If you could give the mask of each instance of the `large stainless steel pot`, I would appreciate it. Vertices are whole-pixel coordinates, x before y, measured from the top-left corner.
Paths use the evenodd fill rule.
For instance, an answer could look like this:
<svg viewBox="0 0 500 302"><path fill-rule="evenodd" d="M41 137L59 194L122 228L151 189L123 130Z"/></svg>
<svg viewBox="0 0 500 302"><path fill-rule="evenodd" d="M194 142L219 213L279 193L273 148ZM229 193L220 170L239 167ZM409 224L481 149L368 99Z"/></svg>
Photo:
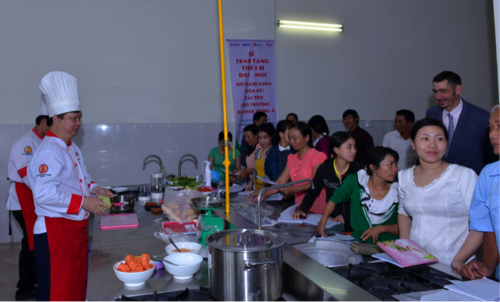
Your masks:
<svg viewBox="0 0 500 302"><path fill-rule="evenodd" d="M278 300L282 295L283 290L282 283L282 271L283 253L282 248L284 241L280 235L262 230L235 229L237 230L227 230L211 234L206 240L209 250L208 264L209 268L209 286L212 297L221 301L231 300L236 301L249 301Z"/></svg>

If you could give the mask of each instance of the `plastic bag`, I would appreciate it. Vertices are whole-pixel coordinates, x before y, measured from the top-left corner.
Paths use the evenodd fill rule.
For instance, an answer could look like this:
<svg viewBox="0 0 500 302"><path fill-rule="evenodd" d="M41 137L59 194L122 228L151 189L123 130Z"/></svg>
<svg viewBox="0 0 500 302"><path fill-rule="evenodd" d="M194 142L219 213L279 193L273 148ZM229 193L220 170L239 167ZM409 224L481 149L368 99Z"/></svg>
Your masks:
<svg viewBox="0 0 500 302"><path fill-rule="evenodd" d="M195 209L191 201L192 198L205 197L203 194L197 191L187 189L189 190L175 191L165 191L164 199L164 203L161 207L170 221L175 221L192 220L197 219L201 212L201 211Z"/></svg>
<svg viewBox="0 0 500 302"><path fill-rule="evenodd" d="M250 201L246 202L231 204L231 209L240 215L244 217L249 220L255 224L258 224L257 220L258 214L257 208L257 204ZM261 222L263 226L271 226L277 224L279 215L277 214L275 209L271 206L266 204L261 204Z"/></svg>
<svg viewBox="0 0 500 302"><path fill-rule="evenodd" d="M180 234L182 233L177 233L167 228L168 230L168 234L162 229L158 232L154 232L154 236L159 239L163 241L168 245L172 243L168 240L171 239L175 242L195 242L197 243L199 239L199 236Z"/></svg>

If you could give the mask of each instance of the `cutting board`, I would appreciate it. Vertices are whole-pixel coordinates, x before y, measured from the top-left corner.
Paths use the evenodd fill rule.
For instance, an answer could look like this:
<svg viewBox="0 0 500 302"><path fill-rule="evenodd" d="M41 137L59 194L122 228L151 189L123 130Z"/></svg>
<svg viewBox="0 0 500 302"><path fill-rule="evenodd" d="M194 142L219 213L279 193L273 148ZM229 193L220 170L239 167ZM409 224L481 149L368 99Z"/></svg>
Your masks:
<svg viewBox="0 0 500 302"><path fill-rule="evenodd" d="M125 228L138 228L139 224L136 213L126 213L124 214L118 214L102 215L101 220L100 229L103 230L124 229Z"/></svg>

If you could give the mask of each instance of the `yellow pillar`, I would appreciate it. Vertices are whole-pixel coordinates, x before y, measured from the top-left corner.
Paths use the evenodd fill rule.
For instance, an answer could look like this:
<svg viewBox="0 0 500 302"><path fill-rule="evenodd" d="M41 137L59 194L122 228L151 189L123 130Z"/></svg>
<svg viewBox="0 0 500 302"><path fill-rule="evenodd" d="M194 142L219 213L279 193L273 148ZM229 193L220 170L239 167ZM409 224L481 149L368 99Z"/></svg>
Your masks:
<svg viewBox="0 0 500 302"><path fill-rule="evenodd" d="M219 24L220 55L221 67L222 91L223 113L224 134L225 152L225 159L223 163L225 167L225 174L226 196L226 213L229 214L230 212L230 188L229 171L229 167L231 163L229 159L229 147L228 134L227 113L226 94L225 71L224 41L223 28L223 24L222 5L221 0L218 0Z"/></svg>

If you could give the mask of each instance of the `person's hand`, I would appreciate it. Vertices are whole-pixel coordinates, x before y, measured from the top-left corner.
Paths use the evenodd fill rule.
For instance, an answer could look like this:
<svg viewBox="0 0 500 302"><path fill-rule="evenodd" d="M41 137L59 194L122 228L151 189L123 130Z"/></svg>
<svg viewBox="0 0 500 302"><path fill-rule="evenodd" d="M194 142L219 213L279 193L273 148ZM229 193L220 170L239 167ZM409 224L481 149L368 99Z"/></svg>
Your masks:
<svg viewBox="0 0 500 302"><path fill-rule="evenodd" d="M293 213L292 213L291 217L295 219L297 219L301 217L301 216L303 217L307 217L307 214L304 212L300 210L297 210Z"/></svg>
<svg viewBox="0 0 500 302"><path fill-rule="evenodd" d="M262 190L262 188L258 188L260 189L256 190L251 194L250 194L248 198L251 199L252 199L253 204L258 202L258 196L259 194ZM261 194L261 202L265 200L265 199L271 195L268 190Z"/></svg>
<svg viewBox="0 0 500 302"><path fill-rule="evenodd" d="M327 235L325 233L325 229L328 218L326 218L323 216L319 222L318 225L318 233L323 237L327 237Z"/></svg>
<svg viewBox="0 0 500 302"><path fill-rule="evenodd" d="M485 277L490 277L494 272L494 268L492 268L488 266L481 262L472 261L462 267L459 272L462 276L471 280L478 279Z"/></svg>
<svg viewBox="0 0 500 302"><path fill-rule="evenodd" d="M286 186L288 187L283 187L279 189L279 192L284 196L290 196L292 193L293 195L292 188L291 186Z"/></svg>
<svg viewBox="0 0 500 302"><path fill-rule="evenodd" d="M112 198L110 197L114 197L113 193L109 190L102 188L98 186L92 189L90 193L93 195L98 196L98 195L102 195Z"/></svg>
<svg viewBox="0 0 500 302"><path fill-rule="evenodd" d="M452 268L453 268L459 272L460 272L461 268L465 266L465 263L462 261L461 261L454 259L451 264Z"/></svg>
<svg viewBox="0 0 500 302"><path fill-rule="evenodd" d="M361 238L362 241L365 241L371 237L373 238L373 243L375 243L377 241L378 237L379 234L383 232L383 227L381 226L377 226L369 229L364 232L363 233L360 238Z"/></svg>
<svg viewBox="0 0 500 302"><path fill-rule="evenodd" d="M106 213L106 209L107 209L111 208L100 199L101 198L95 197L84 197L84 200L82 206L83 209L96 215L102 215ZM104 206L105 208L101 207Z"/></svg>
<svg viewBox="0 0 500 302"><path fill-rule="evenodd" d="M340 224L345 224L345 222L344 218L342 214L339 215L334 218L329 219L335 221L342 223Z"/></svg>
<svg viewBox="0 0 500 302"><path fill-rule="evenodd" d="M249 182L245 188L245 191L251 191L253 189L253 185L252 182Z"/></svg>

